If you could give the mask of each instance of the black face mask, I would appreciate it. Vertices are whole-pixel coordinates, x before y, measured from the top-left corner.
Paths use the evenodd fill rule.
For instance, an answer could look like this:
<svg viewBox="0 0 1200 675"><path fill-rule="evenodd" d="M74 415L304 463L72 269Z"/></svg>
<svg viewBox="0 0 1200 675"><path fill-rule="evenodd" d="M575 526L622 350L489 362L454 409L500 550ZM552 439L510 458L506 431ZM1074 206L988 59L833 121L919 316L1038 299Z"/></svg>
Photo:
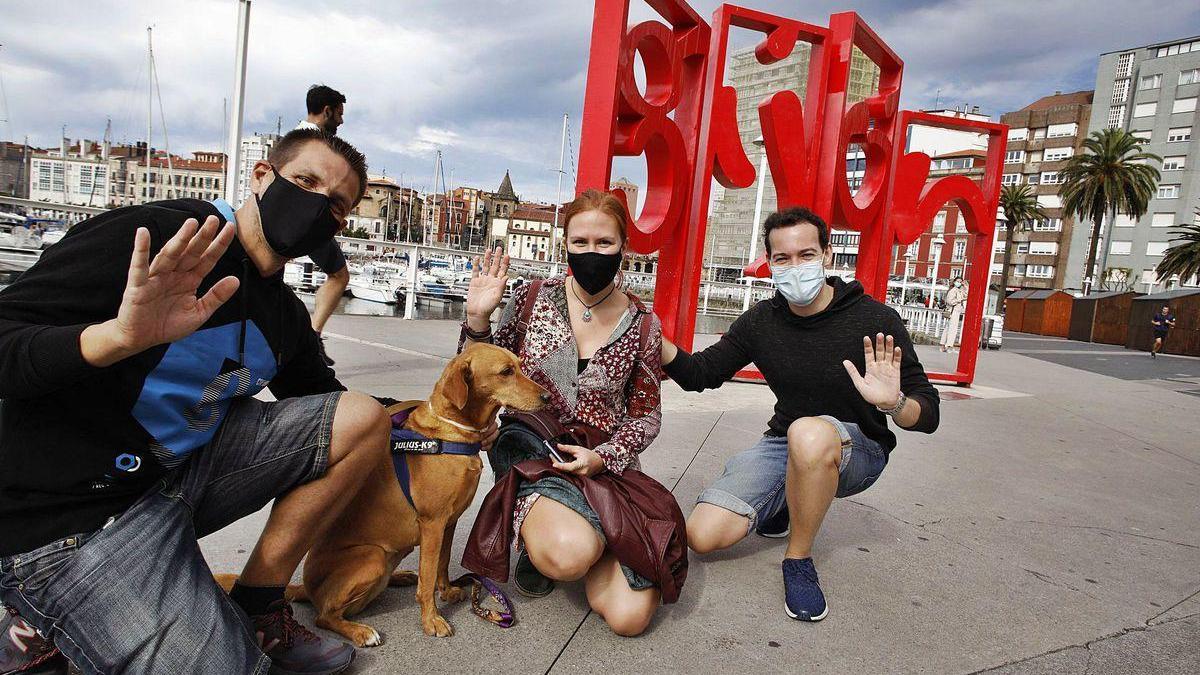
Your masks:
<svg viewBox="0 0 1200 675"><path fill-rule="evenodd" d="M324 195L306 190L281 176L272 168L275 178L260 197L256 196L261 226L267 243L280 256L291 259L307 255L334 237L341 224L331 211L330 200Z"/></svg>
<svg viewBox="0 0 1200 675"><path fill-rule="evenodd" d="M569 266L576 281L585 291L592 295L596 295L611 283L619 270L622 257L620 253L606 254L595 252L576 253L568 252L567 257Z"/></svg>

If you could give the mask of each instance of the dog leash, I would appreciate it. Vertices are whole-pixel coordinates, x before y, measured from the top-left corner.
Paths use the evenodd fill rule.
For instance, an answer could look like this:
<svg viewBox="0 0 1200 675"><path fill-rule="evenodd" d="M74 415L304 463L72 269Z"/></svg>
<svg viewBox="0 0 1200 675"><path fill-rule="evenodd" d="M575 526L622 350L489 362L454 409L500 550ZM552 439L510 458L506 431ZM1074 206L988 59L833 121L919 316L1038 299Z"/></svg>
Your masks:
<svg viewBox="0 0 1200 675"><path fill-rule="evenodd" d="M468 573L450 582L454 586L460 587L471 586L471 611L477 616L502 628L511 627L515 622L515 615L512 602L499 586L489 578L472 573ZM501 606L500 610L482 607L481 590L486 590L490 596Z"/></svg>

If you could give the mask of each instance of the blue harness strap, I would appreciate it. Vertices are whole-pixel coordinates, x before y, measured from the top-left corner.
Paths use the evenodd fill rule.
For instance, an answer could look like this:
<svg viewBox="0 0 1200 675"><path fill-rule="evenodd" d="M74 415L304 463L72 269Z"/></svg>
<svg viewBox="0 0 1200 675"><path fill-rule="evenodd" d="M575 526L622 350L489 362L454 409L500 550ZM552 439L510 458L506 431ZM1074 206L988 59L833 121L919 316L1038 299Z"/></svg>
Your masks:
<svg viewBox="0 0 1200 675"><path fill-rule="evenodd" d="M415 408L425 403L424 401L405 401L397 411L392 414L391 451L394 470L401 488L409 502L413 503L411 491L411 477L407 461L407 454L424 454L477 455L482 449L481 443L463 443L428 438L416 432L402 428Z"/></svg>

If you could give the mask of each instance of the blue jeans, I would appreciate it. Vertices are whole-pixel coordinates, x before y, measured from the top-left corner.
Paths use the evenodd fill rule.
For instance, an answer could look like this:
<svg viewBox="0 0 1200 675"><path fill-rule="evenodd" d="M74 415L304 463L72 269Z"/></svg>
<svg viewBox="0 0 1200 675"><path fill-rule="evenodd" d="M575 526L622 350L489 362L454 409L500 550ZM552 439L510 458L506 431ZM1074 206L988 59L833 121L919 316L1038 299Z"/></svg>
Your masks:
<svg viewBox="0 0 1200 675"><path fill-rule="evenodd" d="M334 412L340 395L335 393L270 402L246 398L235 402L214 439L134 504L98 531L81 533L0 561L0 602L17 610L85 673L267 673L271 662L261 651L246 616L215 583L197 540L261 509L271 500L326 472Z"/></svg>
<svg viewBox="0 0 1200 675"><path fill-rule="evenodd" d="M751 527L756 526L759 520L770 518L787 506L785 490L788 458L788 440L782 436L763 436L754 446L735 455L727 462L722 476L698 496L697 502L709 503L749 518ZM878 479L887 463L887 453L878 443L864 435L857 424L844 422L830 416L820 416L837 428L841 441L841 457L837 497L847 497L866 490Z"/></svg>

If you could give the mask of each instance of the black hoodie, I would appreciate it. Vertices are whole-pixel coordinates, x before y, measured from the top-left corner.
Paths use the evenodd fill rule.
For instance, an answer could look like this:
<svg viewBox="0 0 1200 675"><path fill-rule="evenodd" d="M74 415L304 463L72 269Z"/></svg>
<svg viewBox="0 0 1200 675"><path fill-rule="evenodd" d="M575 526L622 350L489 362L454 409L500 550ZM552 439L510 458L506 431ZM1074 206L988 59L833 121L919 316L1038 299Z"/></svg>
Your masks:
<svg viewBox="0 0 1200 675"><path fill-rule="evenodd" d="M685 390L696 391L718 387L753 361L778 399L767 435L782 436L797 418L825 415L858 424L864 433L889 451L896 446L896 437L888 428L886 416L864 400L854 386L842 362L849 359L863 373L865 360L863 336L892 335L903 353L901 368L901 390L921 405L921 416L911 430L932 433L939 424L939 400L937 390L929 383L901 319L894 310L866 295L859 281L847 283L837 276L826 280L834 289L834 298L824 311L804 318L793 313L782 295L760 302L739 317L717 343L693 355L682 350L663 370Z"/></svg>
<svg viewBox="0 0 1200 675"><path fill-rule="evenodd" d="M125 286L137 227L149 228L153 257L189 218L223 217L211 202L183 199L112 210L78 224L9 287L0 292L0 557L24 552L69 535L94 531L130 506L168 470L178 466L213 437L234 398L253 395L268 385L277 399L344 389L319 356L317 340L302 302L282 283L282 273L262 278L236 238L198 290L202 294L224 276L239 276L243 284L200 330L177 342L157 346L106 368L91 367L82 358L78 337L86 326L115 318Z"/></svg>

